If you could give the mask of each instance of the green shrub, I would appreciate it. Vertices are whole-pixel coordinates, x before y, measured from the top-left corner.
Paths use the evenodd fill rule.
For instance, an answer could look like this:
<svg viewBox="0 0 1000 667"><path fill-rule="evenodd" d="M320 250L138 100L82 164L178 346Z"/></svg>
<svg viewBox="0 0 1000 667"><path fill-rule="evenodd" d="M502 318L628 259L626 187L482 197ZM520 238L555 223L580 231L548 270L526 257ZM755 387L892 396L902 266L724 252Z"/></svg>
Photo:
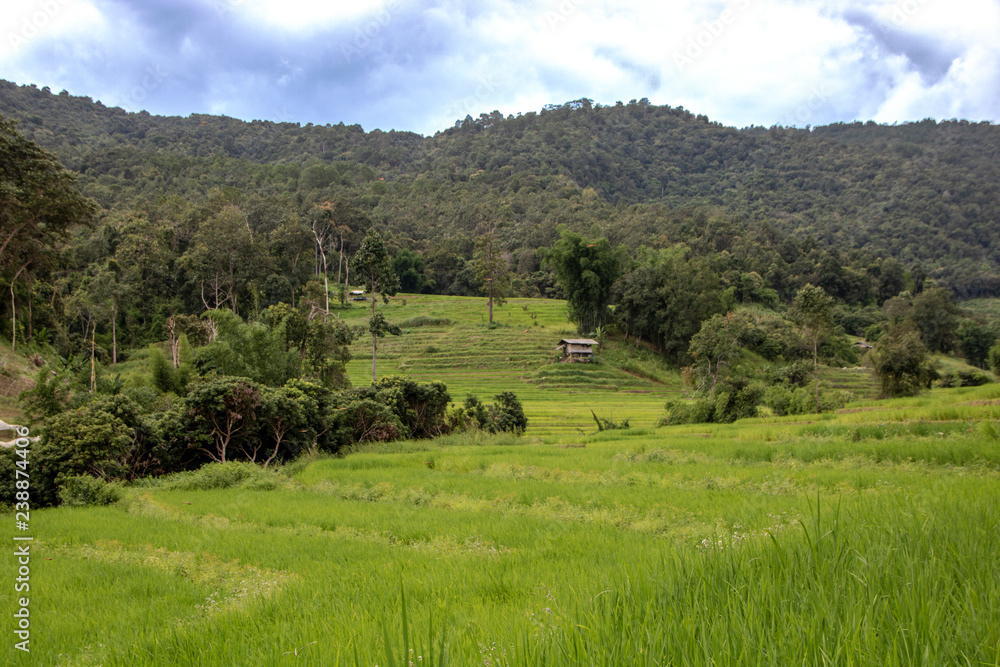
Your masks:
<svg viewBox="0 0 1000 667"><path fill-rule="evenodd" d="M522 405L514 393L510 392L503 392L494 397L495 402L489 409L489 419L487 425L487 430L492 433L502 432L523 433L527 427L528 421L524 414Z"/></svg>
<svg viewBox="0 0 1000 667"><path fill-rule="evenodd" d="M962 387L973 387L990 383L994 380L986 373L970 370L960 370L955 372L942 374L935 384L939 387L945 388Z"/></svg>
<svg viewBox="0 0 1000 667"><path fill-rule="evenodd" d="M58 478L59 489L57 494L63 505L74 506L99 506L115 504L122 499L122 491L120 486L89 475L75 475Z"/></svg>
<svg viewBox="0 0 1000 667"><path fill-rule="evenodd" d="M244 488L270 490L281 486L286 480L285 476L273 470L263 468L253 463L242 461L232 461L224 463L209 463L197 470L177 473L149 482L153 485L166 489L190 491L235 488Z"/></svg>

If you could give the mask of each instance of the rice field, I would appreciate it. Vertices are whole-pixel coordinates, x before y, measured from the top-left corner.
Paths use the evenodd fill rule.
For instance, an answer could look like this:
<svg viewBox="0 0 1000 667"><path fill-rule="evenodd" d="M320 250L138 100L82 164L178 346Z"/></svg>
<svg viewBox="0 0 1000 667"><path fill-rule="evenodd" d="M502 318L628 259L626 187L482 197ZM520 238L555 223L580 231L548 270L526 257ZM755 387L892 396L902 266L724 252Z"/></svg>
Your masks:
<svg viewBox="0 0 1000 667"><path fill-rule="evenodd" d="M579 336L573 324L567 320L565 301L512 298L503 306L494 306L494 328L489 328L485 298L426 295L405 295L377 305L391 322L402 325L403 335L380 339L377 360L378 376L403 374L422 382L439 380L446 384L453 400L460 403L470 392L489 402L494 394L512 390L523 402L533 435L593 429L592 409L602 417L629 418L632 425L652 427L661 418L666 398L681 394L681 374L650 353L614 343L602 353L602 364L560 364L555 362L559 339ZM354 385L364 385L371 382L371 337L363 336L352 345L348 373ZM369 311L362 302L337 313L350 324L367 322Z"/></svg>
<svg viewBox="0 0 1000 667"><path fill-rule="evenodd" d="M1000 385L934 391L909 399L856 401L837 413L760 418L724 425L655 426L666 396L680 392L679 377L643 358L612 348L604 362L563 376L550 360L557 340L573 332L552 302L507 304L494 330L474 321L483 301L468 300L469 317L455 314L461 302L434 316L433 296L420 308L409 295L389 319L397 323L421 314L453 322L419 326L384 344L380 370L446 381L454 398L512 390L522 398L531 423L525 435L454 434L432 441L396 442L359 448L340 458L307 458L272 472L234 463L137 485L110 507L67 507L31 512L31 654L14 649L16 559L5 559L0 607L8 625L5 665L484 665L1000 665ZM589 410L631 420L631 429L597 432ZM371 363L360 340L350 370L357 384L365 381ZM617 371L637 382L617 391L604 386ZM484 345L510 360L492 363Z"/></svg>

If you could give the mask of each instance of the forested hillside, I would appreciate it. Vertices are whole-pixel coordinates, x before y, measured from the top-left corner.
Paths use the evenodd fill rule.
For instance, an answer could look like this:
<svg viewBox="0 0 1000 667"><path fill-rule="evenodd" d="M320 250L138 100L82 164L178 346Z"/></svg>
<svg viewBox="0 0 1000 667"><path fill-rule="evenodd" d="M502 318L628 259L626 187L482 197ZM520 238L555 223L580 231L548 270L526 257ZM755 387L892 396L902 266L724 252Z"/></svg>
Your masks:
<svg viewBox="0 0 1000 667"><path fill-rule="evenodd" d="M421 253L457 237L460 255L470 256L463 239L485 221L498 224L519 271L526 276L538 268L528 256L555 240L557 223L585 232L602 231L614 244L663 246L690 239L686 222L694 208L741 230L747 226L838 252L842 266L891 257L968 297L998 292L1000 257L1000 128L984 123L926 121L891 127L867 123L842 124L805 130L785 128L727 128L680 108L649 105L645 100L604 107L582 100L507 119L496 112L466 119L430 138L406 132L365 132L358 125L321 126L238 120L217 116L161 117L109 108L87 98L3 82L0 86L0 113L19 120L22 134L56 153L67 167L80 173L83 191L111 211L147 210L175 194L187 203L208 201L214 188L233 187L244 197L271 199L288 215L308 216L312 205L339 198L395 235L400 246ZM865 259L847 260L853 250L863 251Z"/></svg>

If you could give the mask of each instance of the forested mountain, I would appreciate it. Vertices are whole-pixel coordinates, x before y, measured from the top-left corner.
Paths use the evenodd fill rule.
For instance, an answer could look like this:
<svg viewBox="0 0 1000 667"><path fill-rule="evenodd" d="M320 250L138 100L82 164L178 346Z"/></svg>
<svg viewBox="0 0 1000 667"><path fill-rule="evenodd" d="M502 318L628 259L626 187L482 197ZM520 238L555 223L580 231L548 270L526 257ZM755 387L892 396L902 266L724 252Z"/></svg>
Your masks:
<svg viewBox="0 0 1000 667"><path fill-rule="evenodd" d="M230 186L251 195L280 197L299 207L342 196L393 231L417 244L472 232L484 216L506 219L505 232L515 251L552 243L556 222L589 231L596 222L612 240L632 246L680 241L675 212L690 206L707 207L738 225L761 224L844 253L861 249L870 257L893 256L908 268L920 264L921 270L966 296L997 292L1000 251L1000 129L988 123L926 121L890 127L870 123L841 124L805 130L786 128L728 128L679 108L649 105L645 100L604 107L582 100L514 117L494 113L466 119L430 138L406 132L365 132L357 125L316 126L262 121L246 122L219 116L161 117L110 108L86 98L3 82L0 86L0 113L20 120L21 133L56 153L68 168L80 172L84 192L108 209L123 209L177 195L188 200L203 200L212 188Z"/></svg>

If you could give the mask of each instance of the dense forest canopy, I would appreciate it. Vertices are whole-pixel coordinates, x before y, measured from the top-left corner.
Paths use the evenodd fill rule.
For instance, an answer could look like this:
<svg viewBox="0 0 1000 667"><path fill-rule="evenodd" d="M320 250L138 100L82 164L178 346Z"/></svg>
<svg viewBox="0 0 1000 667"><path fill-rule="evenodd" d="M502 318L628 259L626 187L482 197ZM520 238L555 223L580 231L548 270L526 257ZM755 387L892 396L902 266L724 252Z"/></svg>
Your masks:
<svg viewBox="0 0 1000 667"><path fill-rule="evenodd" d="M484 215L499 223L513 257L555 242L557 223L588 233L597 224L613 243L663 245L687 240L677 222L678 212L693 206L717 213L739 226L766 226L803 243L838 249L846 267L850 251L862 251L870 259L892 257L968 297L1000 290L1000 190L1000 128L988 123L922 121L892 127L863 122L804 129L773 127L728 128L681 108L651 105L645 100L605 107L581 100L514 117L493 113L465 119L430 138L407 132L364 132L360 126L248 122L217 116L161 117L109 108L88 98L0 82L0 113L20 121L20 132L56 154L69 169L80 172L83 191L109 210L133 210L157 205L173 194L189 202L205 202L214 189L232 187L248 196L270 198L288 212L302 215L313 204L340 196L418 253L443 240L474 234Z"/></svg>

